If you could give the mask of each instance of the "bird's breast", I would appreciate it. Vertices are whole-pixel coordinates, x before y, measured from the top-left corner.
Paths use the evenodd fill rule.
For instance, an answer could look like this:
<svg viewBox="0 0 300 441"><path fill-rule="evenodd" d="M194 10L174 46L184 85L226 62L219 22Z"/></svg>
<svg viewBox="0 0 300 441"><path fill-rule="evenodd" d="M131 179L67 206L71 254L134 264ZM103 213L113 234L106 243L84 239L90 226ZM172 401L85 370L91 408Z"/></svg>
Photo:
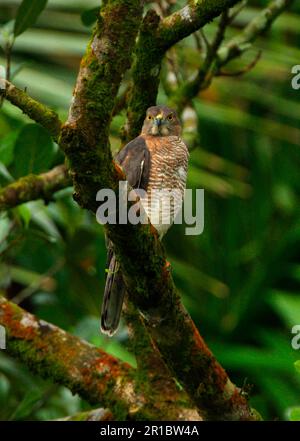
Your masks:
<svg viewBox="0 0 300 441"><path fill-rule="evenodd" d="M185 188L189 153L185 144L178 136L160 137L153 137L155 136L146 138L147 147L150 153L150 170L147 190L155 188L159 189L174 188Z"/></svg>
<svg viewBox="0 0 300 441"><path fill-rule="evenodd" d="M188 159L189 153L185 144L180 138L173 136L168 137L149 137L146 141L148 149L150 153L150 167L149 178L147 188L147 197L143 201L143 206L151 222L156 228L160 234L165 233L173 221L182 204L186 182Z"/></svg>

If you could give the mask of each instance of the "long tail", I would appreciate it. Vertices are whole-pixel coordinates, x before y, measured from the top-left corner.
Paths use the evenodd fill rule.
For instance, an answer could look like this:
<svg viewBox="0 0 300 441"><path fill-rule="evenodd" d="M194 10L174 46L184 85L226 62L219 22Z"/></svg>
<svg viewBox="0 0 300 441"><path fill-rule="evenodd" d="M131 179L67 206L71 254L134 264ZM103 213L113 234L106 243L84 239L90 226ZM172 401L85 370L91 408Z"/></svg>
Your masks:
<svg viewBox="0 0 300 441"><path fill-rule="evenodd" d="M108 255L108 274L107 272L101 315L101 331L105 334L112 336L114 335L118 328L120 320L125 292L125 288L121 272L119 269L119 264L116 259L115 254L111 251Z"/></svg>

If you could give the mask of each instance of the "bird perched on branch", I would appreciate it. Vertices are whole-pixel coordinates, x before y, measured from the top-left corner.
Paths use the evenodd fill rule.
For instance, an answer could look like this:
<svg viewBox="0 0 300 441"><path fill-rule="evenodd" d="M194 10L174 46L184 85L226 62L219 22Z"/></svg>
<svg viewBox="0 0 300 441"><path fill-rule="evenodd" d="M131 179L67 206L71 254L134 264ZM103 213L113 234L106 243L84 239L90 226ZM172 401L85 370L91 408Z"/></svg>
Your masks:
<svg viewBox="0 0 300 441"><path fill-rule="evenodd" d="M175 111L166 106L153 106L147 110L141 133L138 137L131 141L119 152L115 158L124 171L129 185L134 189L144 189L147 197L141 198L142 205L151 223L156 229L161 240L173 222L176 215L182 204L185 190L189 154L187 146L181 138L181 124ZM117 330L120 319L125 292L125 288L118 262L113 251L112 244L109 244L108 249L106 282L103 300L101 318L101 331L111 337ZM168 198L171 191L172 197Z"/></svg>

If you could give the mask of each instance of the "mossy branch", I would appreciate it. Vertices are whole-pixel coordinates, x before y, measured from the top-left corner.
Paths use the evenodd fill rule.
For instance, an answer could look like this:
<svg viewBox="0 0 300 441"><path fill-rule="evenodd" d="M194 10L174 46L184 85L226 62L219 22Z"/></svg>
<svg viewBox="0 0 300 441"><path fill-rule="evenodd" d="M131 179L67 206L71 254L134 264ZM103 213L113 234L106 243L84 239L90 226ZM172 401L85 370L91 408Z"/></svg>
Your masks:
<svg viewBox="0 0 300 441"><path fill-rule="evenodd" d="M53 111L43 104L32 98L24 91L18 88L11 83L1 78L0 79L0 95L6 99L14 105L20 109L33 120L40 124L49 131L55 141L57 141L60 131L62 124L56 112Z"/></svg>
<svg viewBox="0 0 300 441"><path fill-rule="evenodd" d="M37 175L31 174L21 178L3 188L0 188L0 211L8 209L29 201L39 199L50 200L55 192L72 184L68 171L64 165L60 165L47 172Z"/></svg>
<svg viewBox="0 0 300 441"><path fill-rule="evenodd" d="M233 419L250 420L254 418L248 406L247 401L230 381L224 370L215 359L203 341L191 319L183 307L169 271L166 266L165 252L161 243L149 225L108 225L107 232L109 239L114 243L115 251L120 263L131 300L143 313L149 337L155 346L160 352L165 364L208 419ZM63 127L60 142L70 162L74 177L76 199L80 205L93 211L97 209L96 192L103 187L117 189L118 181L122 174L112 161L107 139L110 121L118 88L122 75L128 64L141 18L139 2L119 2L107 1L103 7L91 41L81 64L68 121ZM159 21L156 13L150 12L146 16L141 27L137 53L137 63L134 68L137 76L138 65L142 69L140 78L149 75L158 82L159 64L156 72L148 71L149 64L142 66L143 55L149 63L148 52L152 63L156 61L158 56L160 62L163 52L150 45L155 36ZM205 15L206 21L219 11L216 1L200 3L213 5ZM143 117L144 108L138 107L136 111L139 118ZM139 84L134 85L139 91ZM143 102L147 107L149 102Z"/></svg>
<svg viewBox="0 0 300 441"><path fill-rule="evenodd" d="M294 0L272 0L265 9L264 9L253 19L249 23L243 30L243 31L233 38L218 50L217 55L217 63L219 69L231 60L239 56L250 48L253 42L261 35L269 29L278 16L291 6Z"/></svg>
<svg viewBox="0 0 300 441"><path fill-rule="evenodd" d="M202 339L191 318L181 303L180 297L174 285L170 271L166 265L164 249L156 236L151 233L147 226L136 228L130 225L115 226L111 225L108 229L108 234L115 246L115 251L120 262L128 293L131 301L138 306L144 317L143 322L148 330L148 334L163 358L164 362L201 410L201 414L207 419L250 420L256 418L252 413L245 398L237 387L232 384L225 371L217 361ZM144 348L146 339L142 342L138 342L139 351ZM135 327L139 326L138 322Z"/></svg>
<svg viewBox="0 0 300 441"><path fill-rule="evenodd" d="M78 413L74 415L63 418L58 419L55 421L111 421L115 420L110 410L101 408L99 409L94 409L87 411Z"/></svg>
<svg viewBox="0 0 300 441"><path fill-rule="evenodd" d="M164 366L163 377L148 370L149 376L145 378L141 369L136 373L133 369L101 351L26 313L2 298L0 320L8 329L8 350L20 358L42 375L50 377L79 393L91 402L97 402L110 408L117 420L126 417L144 419L199 419L199 414L191 405L187 393L206 419L251 420L256 418L251 412L246 399L237 387L232 384L226 373L209 350L182 304L166 262L164 248L149 225L108 225L107 230L108 237L114 244L116 254L121 266L130 299L143 313L143 341L138 343L143 350L148 344L151 351L146 363L154 356L157 366ZM102 187L116 189L123 172L112 161L108 140L109 127L120 82L125 71L129 67L131 55L142 17L141 1L108 0L103 5L91 40L81 63L68 120L62 129L59 141L69 161L74 180L75 196L80 205L93 211L97 209L96 194ZM181 39L194 30L186 13L175 13L168 26L163 27L159 17L153 11L147 14L141 27L133 73L136 84L132 90L129 111L132 116L129 133L132 138L137 132L146 107L155 102L159 78L160 64L166 49L175 42L174 31L178 23L177 39ZM200 27L236 1L203 0L189 3L188 8L200 6L196 15L201 14ZM178 391L172 376L167 382L165 373L170 372L181 384L185 391ZM140 92L151 83L153 87L144 95ZM156 357L158 348L163 360ZM138 329L141 323L132 326ZM168 38L168 30L173 36Z"/></svg>
<svg viewBox="0 0 300 441"><path fill-rule="evenodd" d="M139 373L129 365L80 339L47 322L38 319L18 306L0 296L0 324L6 329L6 347L8 352L27 364L32 371L45 378L50 378L56 382L69 388L73 393L77 393L91 404L100 404L110 409L116 420L132 419L157 420L163 419L176 420L191 420L200 419L198 413L193 408L185 394L172 384L166 384L164 389L154 390L149 379L140 377Z"/></svg>
<svg viewBox="0 0 300 441"><path fill-rule="evenodd" d="M293 0L272 0L265 9L262 10L257 16L253 18L243 30L235 37L221 46L223 40L226 27L231 21L229 14L226 20L220 20L219 27L213 42L208 47L206 56L195 78L179 87L175 93L170 98L169 105L174 106L180 111L201 91L209 87L215 76L240 75L247 72L255 66L260 57L260 52L249 65L236 72L229 73L222 70L231 60L240 56L246 51L252 48L252 43L262 34L266 32L279 15L287 9L293 2Z"/></svg>
<svg viewBox="0 0 300 441"><path fill-rule="evenodd" d="M141 27L135 53L135 60L132 69L132 87L129 96L127 121L123 136L124 142L131 140L139 134L146 109L150 106L155 104L158 90L160 72L162 60L167 50L176 43L202 27L226 9L236 4L239 0L205 0L201 1L190 1L187 6L162 20L152 9L146 14Z"/></svg>
<svg viewBox="0 0 300 441"><path fill-rule="evenodd" d="M157 40L159 41L160 45L165 51L175 44L204 26L222 13L227 9L232 7L242 0L205 0L199 1L195 0L193 1L189 1L187 5L180 10L175 12L161 21L158 27L157 36Z"/></svg>
<svg viewBox="0 0 300 441"><path fill-rule="evenodd" d="M119 0L108 0L103 4L90 42L81 63L68 120L63 127L60 142L70 163L74 178L75 198L81 206L91 209L96 209L96 193L102 187L116 188L118 175L113 164L108 140L109 128L120 83L124 73L130 66L132 52L142 17L143 10L142 3L138 0L123 1Z"/></svg>

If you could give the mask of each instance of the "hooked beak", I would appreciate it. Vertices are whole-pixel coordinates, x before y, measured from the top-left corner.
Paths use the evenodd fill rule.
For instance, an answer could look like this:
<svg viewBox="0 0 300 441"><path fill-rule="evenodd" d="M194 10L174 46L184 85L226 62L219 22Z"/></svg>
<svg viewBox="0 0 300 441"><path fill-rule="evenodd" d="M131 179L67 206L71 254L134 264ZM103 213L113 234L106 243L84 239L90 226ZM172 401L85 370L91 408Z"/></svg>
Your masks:
<svg viewBox="0 0 300 441"><path fill-rule="evenodd" d="M160 114L156 116L154 120L154 122L155 126L160 127L162 123L162 115Z"/></svg>

